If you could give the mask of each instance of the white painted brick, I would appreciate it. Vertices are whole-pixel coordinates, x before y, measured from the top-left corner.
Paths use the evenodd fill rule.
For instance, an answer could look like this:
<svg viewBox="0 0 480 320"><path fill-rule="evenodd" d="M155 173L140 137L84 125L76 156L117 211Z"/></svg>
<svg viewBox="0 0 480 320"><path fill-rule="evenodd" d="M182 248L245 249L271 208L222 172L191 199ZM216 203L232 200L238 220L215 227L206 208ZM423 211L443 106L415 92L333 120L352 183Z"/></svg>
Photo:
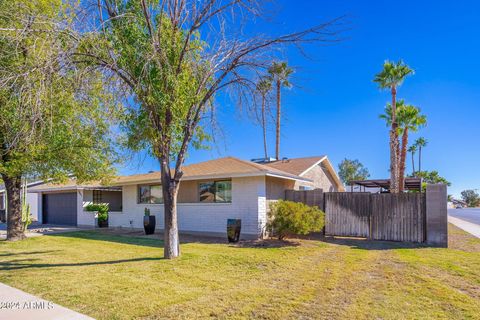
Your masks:
<svg viewBox="0 0 480 320"><path fill-rule="evenodd" d="M225 233L227 220L228 218L242 219L242 234L259 236L265 224L266 218L266 196L265 177L232 178L232 203L227 204L185 203L178 203L178 215L179 231L185 231L206 232ZM143 223L144 209L149 208L152 215L157 216L157 229L163 229L164 224L163 205L153 205L137 204L137 186L123 186L123 213L110 213L109 220L109 226L143 228Z"/></svg>

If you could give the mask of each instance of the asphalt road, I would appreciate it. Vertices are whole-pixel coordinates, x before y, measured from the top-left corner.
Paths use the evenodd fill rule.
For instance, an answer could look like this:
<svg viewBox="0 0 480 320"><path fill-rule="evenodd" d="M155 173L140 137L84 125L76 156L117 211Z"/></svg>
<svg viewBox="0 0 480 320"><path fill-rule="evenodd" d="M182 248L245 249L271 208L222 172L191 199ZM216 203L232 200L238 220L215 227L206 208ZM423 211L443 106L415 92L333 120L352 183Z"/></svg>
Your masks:
<svg viewBox="0 0 480 320"><path fill-rule="evenodd" d="M463 209L448 209L448 213L450 216L458 218L475 224L480 225L480 209L465 208Z"/></svg>

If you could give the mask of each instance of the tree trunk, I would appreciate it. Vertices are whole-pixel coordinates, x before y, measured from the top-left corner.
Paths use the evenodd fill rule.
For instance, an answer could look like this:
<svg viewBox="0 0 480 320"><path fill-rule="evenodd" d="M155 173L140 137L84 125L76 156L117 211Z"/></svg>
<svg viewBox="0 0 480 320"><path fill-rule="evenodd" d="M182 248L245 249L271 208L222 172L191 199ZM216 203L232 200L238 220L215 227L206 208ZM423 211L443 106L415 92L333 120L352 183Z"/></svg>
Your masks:
<svg viewBox="0 0 480 320"><path fill-rule="evenodd" d="M168 161L165 159L161 160L161 177L164 207L164 259L172 259L177 257L180 255L177 213L177 196L180 183L172 180Z"/></svg>
<svg viewBox="0 0 480 320"><path fill-rule="evenodd" d="M281 107L281 84L280 80L277 80L277 105L276 126L276 159L279 160L280 158L280 153L279 155L280 149L280 137Z"/></svg>
<svg viewBox="0 0 480 320"><path fill-rule="evenodd" d="M21 177L9 177L2 175L3 180L5 185L5 189L7 194L7 241L15 241L24 239L25 237L22 219L21 189Z"/></svg>
<svg viewBox="0 0 480 320"><path fill-rule="evenodd" d="M419 150L419 170L417 171L421 172L421 154L422 148L420 145Z"/></svg>
<svg viewBox="0 0 480 320"><path fill-rule="evenodd" d="M412 152L411 154L412 158L411 156L412 164L412 176L415 176L415 172L414 157L414 152Z"/></svg>
<svg viewBox="0 0 480 320"><path fill-rule="evenodd" d="M399 192L403 192L405 188L405 179L406 159L407 154L408 136L408 128L405 128L402 137L402 143L400 156L399 169L400 169L399 174Z"/></svg>
<svg viewBox="0 0 480 320"><path fill-rule="evenodd" d="M399 146L397 128L398 126L396 120L396 88L392 87L391 91L392 97L392 124L390 134L390 193L399 193L399 177L398 154Z"/></svg>
<svg viewBox="0 0 480 320"><path fill-rule="evenodd" d="M265 159L269 158L268 157L267 145L266 120L265 109L266 99L264 95L262 98L262 108L261 113L262 120L261 118L262 123L263 135L264 151Z"/></svg>

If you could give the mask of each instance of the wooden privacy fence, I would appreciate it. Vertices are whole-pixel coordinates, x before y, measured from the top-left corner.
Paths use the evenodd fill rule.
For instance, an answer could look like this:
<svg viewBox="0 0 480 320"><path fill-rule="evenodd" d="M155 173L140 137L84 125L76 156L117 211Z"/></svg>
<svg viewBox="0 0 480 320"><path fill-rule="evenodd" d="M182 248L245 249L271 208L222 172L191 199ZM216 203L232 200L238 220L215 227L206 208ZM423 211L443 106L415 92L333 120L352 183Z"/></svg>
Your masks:
<svg viewBox="0 0 480 320"><path fill-rule="evenodd" d="M321 189L316 190L300 191L287 190L286 195L286 200L302 202L308 205L316 205L325 211L325 231L326 235L365 237L376 240L386 240L416 242L424 242L426 238L426 204L425 193L379 194L374 194L362 192L331 192L323 193Z"/></svg>
<svg viewBox="0 0 480 320"><path fill-rule="evenodd" d="M314 190L286 190L285 195L285 199L290 201L299 202L303 203L310 206L316 206L323 210L324 208L324 194L322 189L316 189Z"/></svg>
<svg viewBox="0 0 480 320"><path fill-rule="evenodd" d="M369 237L371 204L370 206L370 193L325 193L325 233L331 235L365 237Z"/></svg>

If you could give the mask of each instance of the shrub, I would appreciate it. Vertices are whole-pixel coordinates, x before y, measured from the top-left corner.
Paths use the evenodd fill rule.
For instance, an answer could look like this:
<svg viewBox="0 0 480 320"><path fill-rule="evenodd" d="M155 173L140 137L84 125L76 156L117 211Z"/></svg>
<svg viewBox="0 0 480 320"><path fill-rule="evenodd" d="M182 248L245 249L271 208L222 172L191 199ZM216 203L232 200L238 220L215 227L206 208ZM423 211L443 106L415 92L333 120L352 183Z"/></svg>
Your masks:
<svg viewBox="0 0 480 320"><path fill-rule="evenodd" d="M89 204L85 207L86 211L94 211L98 212L98 221L107 221L108 219L109 206L106 202L105 204Z"/></svg>
<svg viewBox="0 0 480 320"><path fill-rule="evenodd" d="M284 239L287 235L292 234L306 235L311 232L317 232L322 230L325 224L325 213L316 207L317 206L312 207L302 203L280 200L279 201L271 204L270 209L268 226L272 229L279 239Z"/></svg>

